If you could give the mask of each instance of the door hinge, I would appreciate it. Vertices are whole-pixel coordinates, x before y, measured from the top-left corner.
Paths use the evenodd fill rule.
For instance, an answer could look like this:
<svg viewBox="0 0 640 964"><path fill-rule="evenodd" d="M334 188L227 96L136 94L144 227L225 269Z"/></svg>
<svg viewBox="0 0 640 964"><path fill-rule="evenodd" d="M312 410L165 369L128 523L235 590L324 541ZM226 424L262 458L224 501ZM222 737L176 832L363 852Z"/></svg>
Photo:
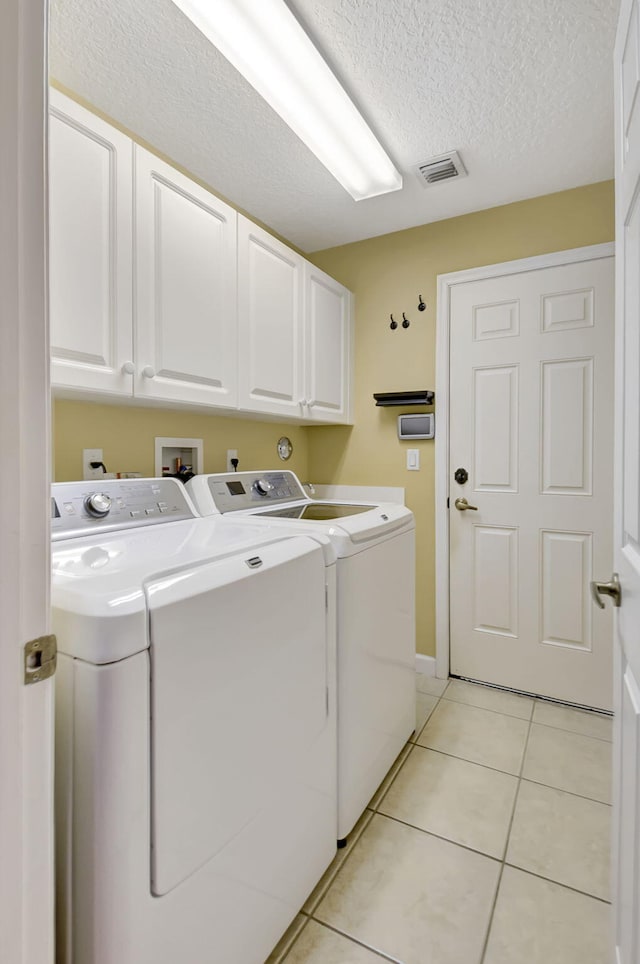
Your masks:
<svg viewBox="0 0 640 964"><path fill-rule="evenodd" d="M24 644L24 684L28 685L46 680L54 675L57 663L57 641L55 635L51 634L36 638Z"/></svg>
<svg viewBox="0 0 640 964"><path fill-rule="evenodd" d="M447 508L451 507L450 506L450 499L451 498L447 497Z"/></svg>

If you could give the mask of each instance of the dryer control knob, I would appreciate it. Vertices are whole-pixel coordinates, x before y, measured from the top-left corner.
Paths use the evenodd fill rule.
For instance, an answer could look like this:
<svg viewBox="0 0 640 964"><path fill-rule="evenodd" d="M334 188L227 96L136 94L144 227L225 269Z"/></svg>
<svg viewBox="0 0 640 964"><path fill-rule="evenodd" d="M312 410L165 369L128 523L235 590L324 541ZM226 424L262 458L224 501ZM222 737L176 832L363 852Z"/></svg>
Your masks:
<svg viewBox="0 0 640 964"><path fill-rule="evenodd" d="M273 489L273 485L268 480L264 479L257 479L254 483L254 490L261 496L265 496Z"/></svg>
<svg viewBox="0 0 640 964"><path fill-rule="evenodd" d="M103 493L95 492L85 498L84 503L87 513L95 518L102 518L108 515L111 507L111 498L107 495Z"/></svg>

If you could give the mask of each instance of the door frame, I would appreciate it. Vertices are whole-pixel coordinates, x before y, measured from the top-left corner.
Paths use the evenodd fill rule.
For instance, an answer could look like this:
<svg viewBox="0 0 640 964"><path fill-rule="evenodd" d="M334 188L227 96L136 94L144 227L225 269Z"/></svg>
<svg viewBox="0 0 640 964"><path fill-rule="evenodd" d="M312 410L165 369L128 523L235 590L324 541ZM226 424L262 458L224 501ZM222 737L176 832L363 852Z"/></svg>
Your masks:
<svg viewBox="0 0 640 964"><path fill-rule="evenodd" d="M449 471L450 407L449 400L450 362L450 314L451 290L455 285L508 275L615 256L615 242L608 242L578 248L563 250L542 255L443 274L437 276L436 363L435 391L438 414L438 427L435 437L435 546L436 604L436 677L445 679L449 677L450 661L449 511L447 505L449 494Z"/></svg>
<svg viewBox="0 0 640 964"><path fill-rule="evenodd" d="M3 311L0 333L0 377L2 384L0 431L3 452L10 453L6 470L0 476L0 611L0 854L0 938L4 960L17 964L48 964L53 961L54 915L53 854L53 678L28 687L24 685L23 645L29 640L49 632L50 411L46 255L47 5L45 0L5 0L0 17L0 283Z"/></svg>

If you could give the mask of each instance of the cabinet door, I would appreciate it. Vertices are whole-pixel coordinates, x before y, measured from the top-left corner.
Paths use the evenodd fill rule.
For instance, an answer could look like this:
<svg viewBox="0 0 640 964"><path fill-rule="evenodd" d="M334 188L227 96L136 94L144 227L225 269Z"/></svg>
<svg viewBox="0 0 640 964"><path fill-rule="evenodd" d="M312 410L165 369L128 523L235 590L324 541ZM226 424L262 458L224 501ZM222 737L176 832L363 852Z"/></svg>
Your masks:
<svg viewBox="0 0 640 964"><path fill-rule="evenodd" d="M237 395L236 237L236 212L206 190L145 150L135 146L136 276L135 328L136 354L135 395L198 405L235 407Z"/></svg>
<svg viewBox="0 0 640 964"><path fill-rule="evenodd" d="M240 368L239 407L245 410L299 418L303 416L303 302L304 260L298 254L240 215L238 225L238 297L240 349Z"/></svg>
<svg viewBox="0 0 640 964"><path fill-rule="evenodd" d="M349 291L326 274L307 262L305 266L305 354L306 416L315 421L342 423L350 422L352 350L352 297Z"/></svg>
<svg viewBox="0 0 640 964"><path fill-rule="evenodd" d="M132 356L132 140L57 91L50 92L49 161L49 265L51 350L52 362L51 378L53 387L83 389L92 392L132 394L132 375L121 368Z"/></svg>

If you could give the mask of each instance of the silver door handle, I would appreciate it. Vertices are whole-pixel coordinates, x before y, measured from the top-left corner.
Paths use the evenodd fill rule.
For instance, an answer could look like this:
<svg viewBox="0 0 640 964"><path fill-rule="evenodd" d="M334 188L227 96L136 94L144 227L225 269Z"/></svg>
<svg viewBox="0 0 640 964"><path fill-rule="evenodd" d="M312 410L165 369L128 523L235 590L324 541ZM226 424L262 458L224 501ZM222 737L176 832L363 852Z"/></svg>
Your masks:
<svg viewBox="0 0 640 964"><path fill-rule="evenodd" d="M455 507L460 511L464 511L471 510L477 511L479 507L469 504L466 498L457 498L454 503Z"/></svg>
<svg viewBox="0 0 640 964"><path fill-rule="evenodd" d="M593 600L601 609L605 609L605 603L601 597L604 595L611 597L615 608L620 607L621 603L621 587L617 573L613 573L612 578L610 582L601 583L596 581L591 581L590 585L591 593Z"/></svg>

